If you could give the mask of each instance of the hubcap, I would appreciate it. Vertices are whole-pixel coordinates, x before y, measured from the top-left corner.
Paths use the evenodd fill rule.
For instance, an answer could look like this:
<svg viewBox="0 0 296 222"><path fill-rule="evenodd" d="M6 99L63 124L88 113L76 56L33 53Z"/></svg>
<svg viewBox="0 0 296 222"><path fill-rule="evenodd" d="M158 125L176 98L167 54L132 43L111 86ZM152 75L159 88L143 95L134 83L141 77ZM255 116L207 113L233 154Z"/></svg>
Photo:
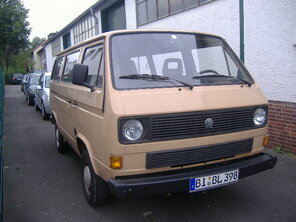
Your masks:
<svg viewBox="0 0 296 222"><path fill-rule="evenodd" d="M55 135L56 141L56 146L59 147L59 131L57 128L56 131Z"/></svg>
<svg viewBox="0 0 296 222"><path fill-rule="evenodd" d="M90 191L89 191L91 184L91 176L89 166L86 165L84 168L83 175L83 179L84 185L88 194L89 194Z"/></svg>

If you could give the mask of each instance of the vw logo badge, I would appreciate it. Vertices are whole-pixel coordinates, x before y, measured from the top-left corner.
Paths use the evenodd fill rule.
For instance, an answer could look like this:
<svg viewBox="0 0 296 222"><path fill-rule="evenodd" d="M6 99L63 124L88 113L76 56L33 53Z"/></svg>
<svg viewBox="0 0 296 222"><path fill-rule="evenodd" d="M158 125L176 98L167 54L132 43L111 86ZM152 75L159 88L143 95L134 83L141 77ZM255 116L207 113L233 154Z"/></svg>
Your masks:
<svg viewBox="0 0 296 222"><path fill-rule="evenodd" d="M206 119L204 124L206 128L212 128L214 123L213 119L209 118L207 119Z"/></svg>

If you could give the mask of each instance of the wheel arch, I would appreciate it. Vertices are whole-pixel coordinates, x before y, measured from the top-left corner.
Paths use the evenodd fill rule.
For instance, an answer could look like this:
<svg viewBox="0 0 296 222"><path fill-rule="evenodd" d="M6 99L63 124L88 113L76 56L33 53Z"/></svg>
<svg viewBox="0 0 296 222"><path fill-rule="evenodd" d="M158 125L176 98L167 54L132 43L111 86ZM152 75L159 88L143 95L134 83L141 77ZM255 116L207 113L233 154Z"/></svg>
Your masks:
<svg viewBox="0 0 296 222"><path fill-rule="evenodd" d="M98 172L98 168L97 170L96 164L94 164L93 152L92 151L90 143L88 141L85 136L84 137L81 133L77 133L76 136L76 141L78 149L79 154L81 157L83 152L85 149L88 153L93 167L97 175L98 174L99 176Z"/></svg>
<svg viewBox="0 0 296 222"><path fill-rule="evenodd" d="M56 118L54 112L52 112L51 119L52 124L56 125L57 123Z"/></svg>

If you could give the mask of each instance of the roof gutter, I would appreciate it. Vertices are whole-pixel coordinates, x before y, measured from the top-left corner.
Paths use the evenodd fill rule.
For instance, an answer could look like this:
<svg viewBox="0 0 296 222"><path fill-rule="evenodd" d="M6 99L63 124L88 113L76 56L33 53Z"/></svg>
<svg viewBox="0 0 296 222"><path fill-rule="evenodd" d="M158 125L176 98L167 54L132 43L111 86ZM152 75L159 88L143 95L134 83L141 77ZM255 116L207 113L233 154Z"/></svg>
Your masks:
<svg viewBox="0 0 296 222"><path fill-rule="evenodd" d="M95 35L98 35L99 34L99 30L98 23L99 25L98 18L95 14L94 12L94 8L92 6L90 9L91 14L94 18L95 24Z"/></svg>

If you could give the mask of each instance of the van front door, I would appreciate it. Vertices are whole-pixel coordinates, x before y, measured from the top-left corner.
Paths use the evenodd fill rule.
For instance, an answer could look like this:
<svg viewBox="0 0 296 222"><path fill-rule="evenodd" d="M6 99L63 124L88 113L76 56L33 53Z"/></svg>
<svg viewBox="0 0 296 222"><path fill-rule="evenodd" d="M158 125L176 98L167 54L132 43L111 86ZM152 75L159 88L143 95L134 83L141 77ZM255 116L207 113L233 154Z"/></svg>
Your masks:
<svg viewBox="0 0 296 222"><path fill-rule="evenodd" d="M90 87L80 86L76 85L77 89L79 89L77 96L78 107L76 109L72 109L72 114L75 126L78 132L88 140L86 141L90 147L96 144L96 148L92 149L94 155L100 156L102 149L100 149L103 145L103 140L98 138L103 135L104 129L104 113L103 111L104 87L103 81L104 77L103 72L104 74L103 44L97 44L91 45L86 47L83 54L82 64L88 66L88 75L86 80L86 84Z"/></svg>

